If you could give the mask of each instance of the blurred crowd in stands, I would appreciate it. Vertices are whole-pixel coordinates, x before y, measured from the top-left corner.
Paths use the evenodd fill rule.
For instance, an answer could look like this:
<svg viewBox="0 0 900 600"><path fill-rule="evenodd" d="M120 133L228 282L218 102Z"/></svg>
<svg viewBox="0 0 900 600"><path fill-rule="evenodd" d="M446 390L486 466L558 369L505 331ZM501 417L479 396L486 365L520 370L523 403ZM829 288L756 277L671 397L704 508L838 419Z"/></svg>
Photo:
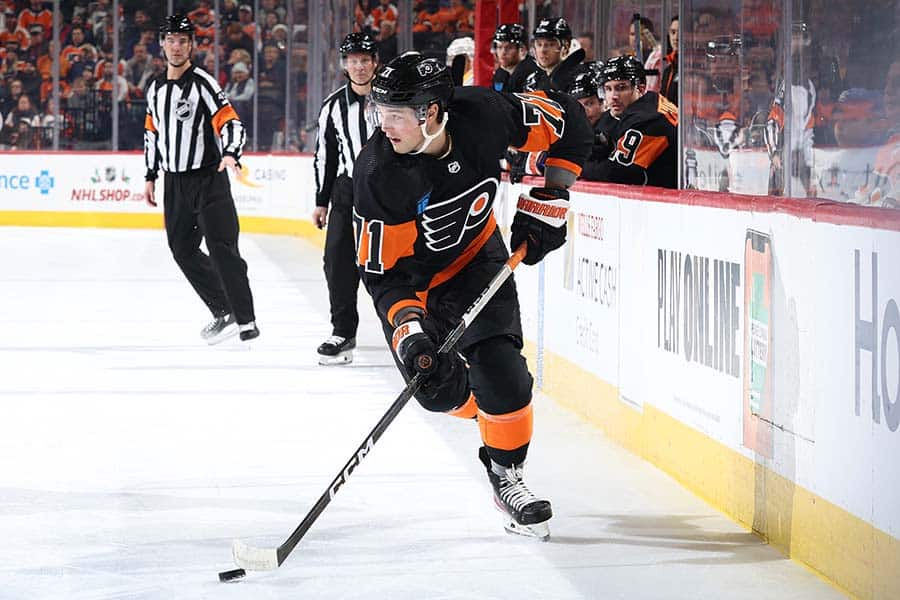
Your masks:
<svg viewBox="0 0 900 600"><path fill-rule="evenodd" d="M843 5L811 0L790 24L782 23L781 5L763 0L741 0L727 7L708 0L682 0L686 21L662 16L659 3L648 3L647 12L634 18L632 5L621 0L608 0L610 10L604 38L607 49L593 47L598 38L590 30L574 30L568 53L583 50L586 65L623 54L636 57L647 71L646 88L681 106L679 121L681 186L698 189L823 197L876 204L897 196L898 96L900 92L898 0L859 0ZM308 90L326 94L343 82L335 43L349 30L370 32L378 41L382 65L398 54L398 30L411 31L413 48L434 56L445 56L461 83L472 83L475 0L412 0L411 23L399 24L397 5L389 0L342 0L324 7L305 0L178 0L175 9L188 13L197 30L194 63L217 77L247 127L251 150L309 150L318 106L307 106ZM108 149L116 112L119 150L140 149L145 108L142 91L149 79L165 71L157 30L169 3L119 0L117 60L115 56L113 0L61 0L59 48L53 42L52 2L43 0L0 0L0 149L50 149L56 137L60 149ZM312 31L328 53L320 74L308 75ZM535 2L534 22L559 16L560 1ZM314 9L332 11L313 29L309 25ZM527 31L522 55L535 54L533 32ZM505 60L499 51L510 44L493 42L492 49L497 67ZM520 13L520 24L529 22L528 14ZM581 27L596 20L579 19Z"/></svg>

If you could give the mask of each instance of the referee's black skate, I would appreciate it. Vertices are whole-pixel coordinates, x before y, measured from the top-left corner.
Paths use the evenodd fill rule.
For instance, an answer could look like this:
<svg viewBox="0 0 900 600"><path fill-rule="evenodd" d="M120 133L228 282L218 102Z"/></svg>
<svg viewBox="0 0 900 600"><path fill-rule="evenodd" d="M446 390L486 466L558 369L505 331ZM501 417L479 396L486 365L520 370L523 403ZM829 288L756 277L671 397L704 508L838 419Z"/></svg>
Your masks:
<svg viewBox="0 0 900 600"><path fill-rule="evenodd" d="M251 323L243 324L239 325L239 336L242 341L248 341L259 337L260 332L254 321L249 322Z"/></svg>
<svg viewBox="0 0 900 600"><path fill-rule="evenodd" d="M545 542L551 537L548 522L552 515L551 501L535 496L526 486L523 479L523 464L506 467L493 462L489 456L486 448L482 446L479 450L479 458L485 467L494 492L495 505L506 517L505 529L508 533L537 538Z"/></svg>
<svg viewBox="0 0 900 600"><path fill-rule="evenodd" d="M345 338L341 336L332 335L324 342L317 349L320 365L328 365L347 364L353 361L353 354L352 350L356 347L355 337Z"/></svg>
<svg viewBox="0 0 900 600"><path fill-rule="evenodd" d="M217 317L201 330L201 337L210 345L215 345L238 334L239 329L234 317L230 313Z"/></svg>

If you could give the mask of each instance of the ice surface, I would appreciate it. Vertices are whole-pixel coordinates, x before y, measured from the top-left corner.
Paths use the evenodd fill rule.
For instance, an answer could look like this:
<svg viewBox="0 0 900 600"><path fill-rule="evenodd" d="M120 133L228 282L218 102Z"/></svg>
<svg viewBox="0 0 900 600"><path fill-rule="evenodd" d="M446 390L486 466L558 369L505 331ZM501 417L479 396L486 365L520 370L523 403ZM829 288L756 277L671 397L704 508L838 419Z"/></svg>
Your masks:
<svg viewBox="0 0 900 600"><path fill-rule="evenodd" d="M315 347L331 333L319 250L298 239L243 234L240 249L248 262L262 336L248 348L236 340L208 348L198 334L210 317L173 263L162 231L3 228L0 237L0 535L0 599L312 598L469 599L674 598L829 598L841 594L696 498L655 468L608 441L602 433L538 394L535 400L535 435L526 473L530 488L553 501L552 541L545 543L505 535L476 452L479 442L475 423L427 413L411 402L280 569L221 584L216 573L231 568L231 539L274 548L291 532L402 388L364 292L360 301L363 323L353 365L318 367Z"/></svg>

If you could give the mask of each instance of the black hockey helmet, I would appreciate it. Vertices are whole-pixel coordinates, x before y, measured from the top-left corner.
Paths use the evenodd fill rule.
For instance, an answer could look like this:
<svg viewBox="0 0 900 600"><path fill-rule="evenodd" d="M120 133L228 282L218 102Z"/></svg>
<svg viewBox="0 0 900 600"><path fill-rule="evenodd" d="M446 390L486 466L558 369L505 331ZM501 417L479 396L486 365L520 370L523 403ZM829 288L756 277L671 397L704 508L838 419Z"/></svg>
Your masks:
<svg viewBox="0 0 900 600"><path fill-rule="evenodd" d="M377 71L372 84L371 97L372 101L377 104L414 107L427 106L437 102L443 111L446 107L453 94L453 83L449 69L440 61L434 58L429 58L417 52L408 52L393 59Z"/></svg>
<svg viewBox="0 0 900 600"><path fill-rule="evenodd" d="M339 49L342 58L346 58L349 54L354 53L369 54L377 58L378 44L375 38L368 32L354 32L347 35L340 44Z"/></svg>
<svg viewBox="0 0 900 600"><path fill-rule="evenodd" d="M571 28L566 20L559 16L558 18L542 19L535 28L532 35L535 38L557 39L561 45L571 41L573 36Z"/></svg>
<svg viewBox="0 0 900 600"><path fill-rule="evenodd" d="M528 39L525 28L520 23L504 23L497 26L493 39L493 43L502 42L507 42L514 43L521 46L527 46Z"/></svg>
<svg viewBox="0 0 900 600"><path fill-rule="evenodd" d="M195 28L188 17L181 13L176 13L167 17L159 27L159 36L164 38L167 34L179 33L183 33L193 38Z"/></svg>
<svg viewBox="0 0 900 600"><path fill-rule="evenodd" d="M610 58L605 64L600 72L599 79L599 84L602 85L609 81L614 81L618 80L629 81L635 85L646 84L646 74L642 63L633 56L621 56Z"/></svg>
<svg viewBox="0 0 900 600"><path fill-rule="evenodd" d="M566 93L570 96L576 99L591 97L599 97L598 92L599 88L595 72L588 67L582 67L582 70L575 75L572 81L566 89Z"/></svg>

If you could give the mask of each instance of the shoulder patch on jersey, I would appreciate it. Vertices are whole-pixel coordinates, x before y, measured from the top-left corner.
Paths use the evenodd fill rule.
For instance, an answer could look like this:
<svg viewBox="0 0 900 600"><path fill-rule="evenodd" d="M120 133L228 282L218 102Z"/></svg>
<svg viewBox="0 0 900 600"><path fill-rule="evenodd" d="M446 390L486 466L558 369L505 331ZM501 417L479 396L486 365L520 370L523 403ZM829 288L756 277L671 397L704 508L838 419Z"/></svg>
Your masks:
<svg viewBox="0 0 900 600"><path fill-rule="evenodd" d="M224 90L222 90L218 92L217 96L218 100L222 103L228 103L228 97Z"/></svg>
<svg viewBox="0 0 900 600"><path fill-rule="evenodd" d="M490 216L493 200L499 187L499 181L494 178L487 178L453 198L427 207L423 213L422 224L426 245L431 251L442 251L457 246L462 242L466 231L476 228Z"/></svg>

